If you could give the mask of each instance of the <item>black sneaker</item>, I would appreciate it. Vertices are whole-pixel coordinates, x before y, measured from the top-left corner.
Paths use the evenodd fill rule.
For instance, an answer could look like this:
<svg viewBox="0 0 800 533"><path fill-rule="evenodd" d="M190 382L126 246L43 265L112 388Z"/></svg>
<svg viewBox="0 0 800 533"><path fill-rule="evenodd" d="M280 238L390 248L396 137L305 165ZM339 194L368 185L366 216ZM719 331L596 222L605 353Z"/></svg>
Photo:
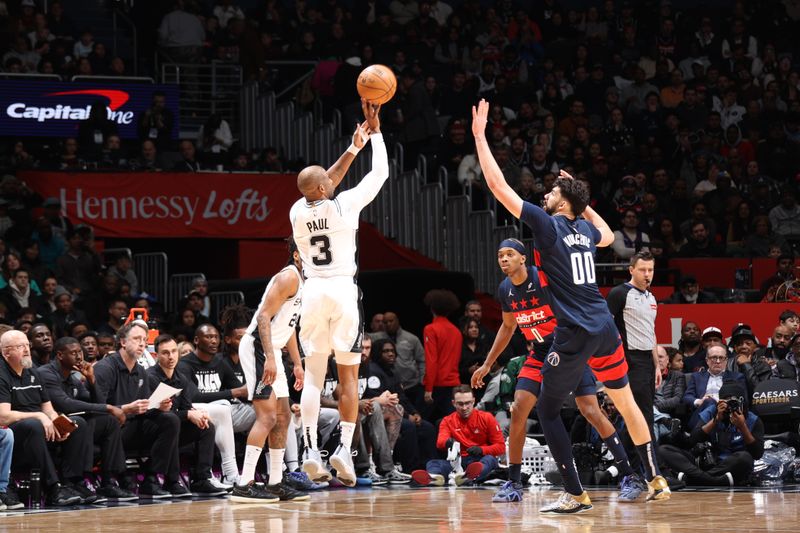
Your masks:
<svg viewBox="0 0 800 533"><path fill-rule="evenodd" d="M46 498L46 505L60 507L79 504L81 499L79 495L65 486L61 486L60 484L55 484L49 491Z"/></svg>
<svg viewBox="0 0 800 533"><path fill-rule="evenodd" d="M174 482L164 483L164 489L170 494L172 498L191 498L192 494L179 480Z"/></svg>
<svg viewBox="0 0 800 533"><path fill-rule="evenodd" d="M243 486L239 485L235 485L231 494L231 501L237 503L275 503L281 500L279 496L266 492L262 487L257 485L253 481L248 484Z"/></svg>
<svg viewBox="0 0 800 533"><path fill-rule="evenodd" d="M106 499L119 502L132 501L138 498L134 493L112 484L104 485L96 490L97 495Z"/></svg>
<svg viewBox="0 0 800 533"><path fill-rule="evenodd" d="M163 499L172 497L171 493L161 487L155 479L151 478L146 478L139 487L139 496L142 497L154 499Z"/></svg>
<svg viewBox="0 0 800 533"><path fill-rule="evenodd" d="M80 498L80 504L85 505L96 503L104 503L108 500L105 498L99 499L98 495L85 484L84 482L68 484L68 488L78 495Z"/></svg>
<svg viewBox="0 0 800 533"><path fill-rule="evenodd" d="M190 488L192 495L201 496L220 496L227 495L228 491L222 488L217 487L208 479L195 481L191 484Z"/></svg>
<svg viewBox="0 0 800 533"><path fill-rule="evenodd" d="M6 510L13 510L23 508L24 504L19 501L15 490L9 485L6 492L0 492L0 500L5 506Z"/></svg>
<svg viewBox="0 0 800 533"><path fill-rule="evenodd" d="M275 485L267 485L263 488L267 493L278 497L280 501L304 501L310 499L310 495L296 490L283 483L279 483Z"/></svg>

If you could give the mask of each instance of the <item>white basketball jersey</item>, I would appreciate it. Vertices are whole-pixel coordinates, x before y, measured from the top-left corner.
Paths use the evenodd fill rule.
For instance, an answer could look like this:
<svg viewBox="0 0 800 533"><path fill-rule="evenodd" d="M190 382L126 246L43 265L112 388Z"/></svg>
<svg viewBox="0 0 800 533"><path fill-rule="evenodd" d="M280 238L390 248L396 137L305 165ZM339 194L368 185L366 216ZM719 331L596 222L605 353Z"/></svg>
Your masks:
<svg viewBox="0 0 800 533"><path fill-rule="evenodd" d="M294 239L301 257L305 277L327 278L340 276L355 277L357 270L357 234L360 210L349 209L337 199L322 199L310 204L304 199L297 200L290 212L290 218L292 222Z"/></svg>
<svg viewBox="0 0 800 533"><path fill-rule="evenodd" d="M372 169L357 186L337 195L335 199L321 199L311 203L302 198L293 205L290 211L290 219L293 229L293 236L302 260L304 274L307 278L355 277L357 270L357 235L360 211L375 198L383 184L389 176L388 159L383 137L379 132L371 136L372 154Z"/></svg>
<svg viewBox="0 0 800 533"><path fill-rule="evenodd" d="M295 332L295 327L299 320L302 297L303 279L298 269L293 265L289 265L283 269L271 279L267 286L257 309L260 310L266 300L268 294L273 285L278 274L287 270L291 270L298 277L298 288L296 294L284 302L271 320L271 341L274 349L279 350L284 347ZM245 334L252 334L258 337L258 330L257 321L258 313L257 311L247 329Z"/></svg>

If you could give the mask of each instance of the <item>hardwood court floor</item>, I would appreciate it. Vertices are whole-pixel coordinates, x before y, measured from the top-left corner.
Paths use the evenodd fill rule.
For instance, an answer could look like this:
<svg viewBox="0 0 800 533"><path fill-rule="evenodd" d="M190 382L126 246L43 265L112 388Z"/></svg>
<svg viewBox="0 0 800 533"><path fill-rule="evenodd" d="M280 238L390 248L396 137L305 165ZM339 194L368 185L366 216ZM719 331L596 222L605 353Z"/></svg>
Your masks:
<svg viewBox="0 0 800 533"><path fill-rule="evenodd" d="M782 491L700 491L675 493L670 501L658 503L617 504L615 491L595 490L590 492L595 508L579 515L539 515L538 508L558 495L555 490L536 488L527 493L524 502L516 504L491 504L492 489L418 489L388 488L325 491L313 494L313 501L284 504L239 505L223 499L157 503L146 505L133 504L66 511L29 513L0 513L0 531L74 531L84 533L99 531L160 533L183 532L202 533L211 532L234 533L348 533L401 531L405 533L458 531L482 533L519 531L587 533L594 532L614 533L623 532L666 533L700 532L717 533L753 531L797 532L800 492Z"/></svg>

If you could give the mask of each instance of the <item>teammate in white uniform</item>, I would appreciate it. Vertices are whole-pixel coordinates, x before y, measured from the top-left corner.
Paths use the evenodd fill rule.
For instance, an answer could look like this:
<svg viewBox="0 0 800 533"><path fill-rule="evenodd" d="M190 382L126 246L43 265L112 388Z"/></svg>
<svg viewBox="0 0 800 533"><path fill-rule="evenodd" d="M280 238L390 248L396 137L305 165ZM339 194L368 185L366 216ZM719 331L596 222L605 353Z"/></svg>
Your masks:
<svg viewBox="0 0 800 533"><path fill-rule="evenodd" d="M380 128L379 114L380 106L361 101L366 121L357 130L355 137L362 133L369 134L372 145L372 169L357 186L334 197L334 191L344 175L334 176L317 166L306 167L298 176L298 188L304 196L291 207L290 216L294 238L299 250L306 280L302 302L300 340L306 359L306 380L301 399L301 410L306 448L303 469L313 481L330 479L330 474L323 465L317 444L317 423L320 406L320 392L323 387L329 354L335 353L341 391L339 400L341 443L329 460L342 484L355 486L356 478L350 451L358 413L357 381L363 331L363 315L360 303L360 291L355 281L357 270L357 234L360 211L374 199L389 175L388 157ZM355 155L359 147L352 145L348 152Z"/></svg>
<svg viewBox="0 0 800 533"><path fill-rule="evenodd" d="M294 242L289 240L290 262L286 267L272 277L265 290L258 308L240 342L239 349L240 360L245 377L249 400L253 402L257 418L248 435L243 469L239 482L233 489L231 500L235 502L274 501L276 497L282 501L306 500L310 497L282 483L283 463L287 432L291 414L288 400L289 388L282 362L281 348L286 347L294 363L295 387L298 391L303 386L304 374L300 359L295 330L299 317L303 285L299 255ZM254 484L255 469L268 437L270 467L268 484L262 489Z"/></svg>

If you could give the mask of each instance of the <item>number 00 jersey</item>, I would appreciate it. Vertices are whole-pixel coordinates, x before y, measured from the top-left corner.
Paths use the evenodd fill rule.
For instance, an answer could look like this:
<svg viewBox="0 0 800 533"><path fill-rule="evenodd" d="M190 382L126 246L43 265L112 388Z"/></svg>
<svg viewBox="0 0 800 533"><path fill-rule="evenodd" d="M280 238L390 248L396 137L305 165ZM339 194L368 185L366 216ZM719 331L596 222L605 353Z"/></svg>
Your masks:
<svg viewBox="0 0 800 533"><path fill-rule="evenodd" d="M372 149L372 169L355 188L339 193L334 199L324 198L311 203L302 198L293 205L290 211L290 221L292 225L294 239L301 257L305 278L327 278L343 276L354 277L357 271L357 235L360 211L374 198L389 175L388 159L382 134L373 134L370 138Z"/></svg>
<svg viewBox="0 0 800 533"><path fill-rule="evenodd" d="M292 272L298 277L298 289L295 295L285 301L271 320L271 338L273 349L278 350L282 349L288 342L291 336L295 334L295 327L297 324L300 313L302 299L303 279L298 269L293 265L289 265L283 269L271 279L267 286L257 309L260 310L266 300L268 294L273 285L278 274L287 270ZM258 312L253 317L245 333L258 338L259 336L257 324Z"/></svg>
<svg viewBox="0 0 800 533"><path fill-rule="evenodd" d="M508 277L500 283L496 296L500 303L503 312L513 314L519 328L526 340L535 342L532 354L538 362L536 366L540 368L552 343L554 330L557 324L556 319L551 308L548 294L542 289L540 279L543 274L536 267L527 266L527 277L521 285L514 285Z"/></svg>

